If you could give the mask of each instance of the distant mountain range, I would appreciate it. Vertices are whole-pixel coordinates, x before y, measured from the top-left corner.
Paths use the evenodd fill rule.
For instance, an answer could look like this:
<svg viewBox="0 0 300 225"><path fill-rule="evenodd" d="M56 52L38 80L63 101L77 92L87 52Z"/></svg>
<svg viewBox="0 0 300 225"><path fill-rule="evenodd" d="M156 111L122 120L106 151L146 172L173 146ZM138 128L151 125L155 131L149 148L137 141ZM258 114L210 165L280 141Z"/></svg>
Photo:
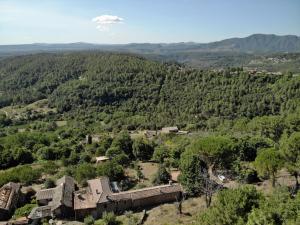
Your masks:
<svg viewBox="0 0 300 225"><path fill-rule="evenodd" d="M64 44L45 44L41 43L18 45L0 45L0 55L12 55L28 53L42 52L65 51L92 50L115 51L136 53L139 54L149 54L164 55L180 53L184 52L188 53L199 52L225 52L248 53L268 53L291 52L300 52L300 37L293 35L280 36L271 34L254 34L244 38L232 38L220 41L202 44L190 42L186 43L157 44L145 43L138 43L113 45L82 43L83 42Z"/></svg>

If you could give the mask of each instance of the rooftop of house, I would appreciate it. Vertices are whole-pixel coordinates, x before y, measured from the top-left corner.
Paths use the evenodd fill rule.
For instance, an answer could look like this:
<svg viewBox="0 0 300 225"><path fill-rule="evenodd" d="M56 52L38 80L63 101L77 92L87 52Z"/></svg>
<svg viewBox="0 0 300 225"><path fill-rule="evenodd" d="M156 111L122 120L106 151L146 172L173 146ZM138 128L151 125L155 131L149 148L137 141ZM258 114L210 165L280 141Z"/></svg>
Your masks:
<svg viewBox="0 0 300 225"><path fill-rule="evenodd" d="M74 209L76 209L95 208L98 202L99 203L106 202L108 201L107 196L111 194L112 194L112 192L109 183L109 179L106 177L102 177L98 179L88 180L88 186L86 189L76 192L74 196Z"/></svg>
<svg viewBox="0 0 300 225"><path fill-rule="evenodd" d="M164 127L162 128L162 132L171 132L169 131L177 132L179 130L177 126L173 126L175 127Z"/></svg>
<svg viewBox="0 0 300 225"><path fill-rule="evenodd" d="M108 177L101 177L101 178L88 181L88 186L86 189L76 192L74 198L74 210L81 209L87 209L96 208L97 203L102 203L110 201L117 201L122 200L129 199L133 200L142 199L154 196L177 192L182 192L182 187L178 184L173 184L163 185L146 188L116 193L112 193L110 186Z"/></svg>
<svg viewBox="0 0 300 225"><path fill-rule="evenodd" d="M178 184L170 184L166 185L163 185L151 187L135 190L128 191L116 193L114 193L108 197L110 200L117 201L125 199L130 199L134 200L147 198L150 197L155 196L172 193L176 192L180 192L182 191L182 187Z"/></svg>
<svg viewBox="0 0 300 225"><path fill-rule="evenodd" d="M18 193L21 187L22 186L18 183L9 182L0 188L0 208L7 210L11 209L10 208L13 196Z"/></svg>
<svg viewBox="0 0 300 225"><path fill-rule="evenodd" d="M97 162L109 160L110 158L106 156L98 156L100 157L96 157L96 160Z"/></svg>
<svg viewBox="0 0 300 225"><path fill-rule="evenodd" d="M63 205L68 207L73 208L73 194L75 190L75 182L73 178L68 176L65 176L59 179L58 179L56 183L58 185L54 188L42 190L36 193L36 197L38 201L39 200L45 199L50 200L49 204L46 206L41 206L33 209L29 216L30 219L44 218L45 217L51 216L52 211Z"/></svg>
<svg viewBox="0 0 300 225"><path fill-rule="evenodd" d="M35 207L30 213L28 217L28 218L33 220L41 218L50 217L51 217L52 213L51 210L51 206L48 205L46 206Z"/></svg>
<svg viewBox="0 0 300 225"><path fill-rule="evenodd" d="M37 200L41 200L52 199L54 194L54 192L56 188L51 188L49 189L45 189L41 190L36 193L36 198Z"/></svg>

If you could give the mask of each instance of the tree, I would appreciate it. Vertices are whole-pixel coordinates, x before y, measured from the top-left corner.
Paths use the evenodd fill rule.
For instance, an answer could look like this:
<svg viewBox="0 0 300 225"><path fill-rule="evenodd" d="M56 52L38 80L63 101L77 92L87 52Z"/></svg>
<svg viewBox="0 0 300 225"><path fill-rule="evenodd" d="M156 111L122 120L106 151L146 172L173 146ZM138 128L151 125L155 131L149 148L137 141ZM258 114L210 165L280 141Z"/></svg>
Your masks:
<svg viewBox="0 0 300 225"><path fill-rule="evenodd" d="M160 164L157 172L154 177L153 182L153 183L157 185L162 184L166 184L170 181L171 177L170 173L167 170L165 166L166 165Z"/></svg>
<svg viewBox="0 0 300 225"><path fill-rule="evenodd" d="M121 131L114 139L112 142L111 147L118 147L123 151L130 157L132 157L133 153L132 152L132 141L128 132L126 131Z"/></svg>
<svg viewBox="0 0 300 225"><path fill-rule="evenodd" d="M102 136L98 144L99 145L96 151L97 154L100 155L104 155L111 145L112 141L112 138L109 136L104 136L103 138Z"/></svg>
<svg viewBox="0 0 300 225"><path fill-rule="evenodd" d="M134 140L133 145L133 153L136 159L143 160L147 160L151 159L151 158L153 154L153 148L146 140L142 138L137 138L139 139Z"/></svg>
<svg viewBox="0 0 300 225"><path fill-rule="evenodd" d="M281 117L279 116L264 116L262 117L255 117L249 124L250 128L260 133L260 135L265 137L270 138L276 142L279 141L285 127L284 128L284 123Z"/></svg>
<svg viewBox="0 0 300 225"><path fill-rule="evenodd" d="M255 167L257 170L259 175L263 177L264 176L268 176L270 177L272 182L272 186L275 187L276 178L276 174L278 170L282 167L283 162L279 152L273 148L267 148L269 149L264 149L260 152L256 158L254 163Z"/></svg>
<svg viewBox="0 0 300 225"><path fill-rule="evenodd" d="M97 166L97 172L98 176L106 176L110 178L112 180L121 180L124 176L124 170L122 166L118 164L113 160L112 161L108 161L100 164L100 165Z"/></svg>
<svg viewBox="0 0 300 225"><path fill-rule="evenodd" d="M246 186L235 189L229 189L220 191L217 195L216 200L213 206L208 209L197 218L197 224L206 225L218 224L229 225L235 225L246 224L249 213L251 213L252 209L258 207L259 203L263 196L252 186Z"/></svg>
<svg viewBox="0 0 300 225"><path fill-rule="evenodd" d="M165 158L167 158L169 156L169 152L167 148L164 146L159 146L155 148L153 154L152 159L157 162L159 163L163 163Z"/></svg>
<svg viewBox="0 0 300 225"><path fill-rule="evenodd" d="M6 115L0 112L0 127L3 127L7 126L11 124L11 120L9 118L8 119Z"/></svg>
<svg viewBox="0 0 300 225"><path fill-rule="evenodd" d="M113 146L108 149L107 150L105 154L107 157L112 158L116 157L116 156L121 154L124 153L120 147L118 146Z"/></svg>
<svg viewBox="0 0 300 225"><path fill-rule="evenodd" d="M205 162L209 169L208 170L210 176L212 176L213 172L212 172L215 166L220 166L227 167L231 165L234 151L233 146L233 142L230 138L221 136L211 136L207 137L198 139L194 142L188 148L197 155Z"/></svg>
<svg viewBox="0 0 300 225"><path fill-rule="evenodd" d="M180 181L186 189L189 194L193 195L197 195L201 193L201 189L204 184L203 175L201 175L207 171L207 166L205 162L201 159L201 157L190 149L189 149L183 153L180 162L180 169L181 173L179 179Z"/></svg>
<svg viewBox="0 0 300 225"><path fill-rule="evenodd" d="M291 175L295 177L296 183L296 190L299 186L298 177L300 173L300 132L294 132L296 133L292 133L290 137L282 140L282 148L281 148L285 162L287 168Z"/></svg>
<svg viewBox="0 0 300 225"><path fill-rule="evenodd" d="M32 163L34 160L33 156L31 152L24 148L17 147L16 149L13 149L13 157L16 163L19 164L25 164Z"/></svg>
<svg viewBox="0 0 300 225"><path fill-rule="evenodd" d="M247 225L252 225L279 224L281 225L286 224L288 225L299 224L300 220L299 216L300 204L300 193L294 198L292 198L290 193L286 187L282 188L276 188L269 198L264 198L261 200L258 208L254 208L248 216L248 220Z"/></svg>
<svg viewBox="0 0 300 225"><path fill-rule="evenodd" d="M75 177L77 181L81 184L84 184L87 180L92 179L96 177L96 171L94 167L90 164L85 163L77 166L75 172Z"/></svg>

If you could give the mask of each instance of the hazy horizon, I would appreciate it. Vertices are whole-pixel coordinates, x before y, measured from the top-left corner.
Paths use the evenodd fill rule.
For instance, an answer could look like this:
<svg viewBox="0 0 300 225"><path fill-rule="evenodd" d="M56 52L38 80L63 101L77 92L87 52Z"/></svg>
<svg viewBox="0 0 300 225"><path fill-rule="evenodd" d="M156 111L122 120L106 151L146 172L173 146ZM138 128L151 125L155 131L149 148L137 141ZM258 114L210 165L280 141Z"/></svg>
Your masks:
<svg viewBox="0 0 300 225"><path fill-rule="evenodd" d="M182 43L187 44L191 43L200 44L207 44L211 43L225 40L229 39L238 38L245 38L254 35L267 35L286 36L293 36L300 37L300 36L292 34L285 34L281 35L275 34L265 34L259 33L261 34L252 34L247 36L239 37L232 37L224 39L212 41L204 42L197 42L191 41L183 42L185 41L179 42L138 42L118 43L96 43L80 41L74 42L51 42L53 43L47 42L37 42L27 43L7 44L0 44L0 46L11 45L55 45L57 44L58 45L63 44L61 45L68 44L82 44L101 45L121 45L140 44L163 44L167 45L174 44L178 44Z"/></svg>

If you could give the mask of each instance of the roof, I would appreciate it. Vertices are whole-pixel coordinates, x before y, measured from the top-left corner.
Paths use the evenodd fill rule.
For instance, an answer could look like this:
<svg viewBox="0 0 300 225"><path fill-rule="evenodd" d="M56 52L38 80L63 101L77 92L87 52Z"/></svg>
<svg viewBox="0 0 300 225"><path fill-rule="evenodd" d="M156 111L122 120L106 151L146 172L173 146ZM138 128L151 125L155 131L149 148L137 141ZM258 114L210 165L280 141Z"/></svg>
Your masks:
<svg viewBox="0 0 300 225"><path fill-rule="evenodd" d="M109 157L105 156L98 156L100 157L96 157L96 161L105 161L111 159Z"/></svg>
<svg viewBox="0 0 300 225"><path fill-rule="evenodd" d="M46 199L51 200L48 205L52 207L50 208L53 210L61 206L62 205L64 205L68 207L73 207L73 193L75 190L75 182L73 178L69 176L63 176L62 178L58 179L56 183L58 185L54 188L41 190L36 193L36 196L37 200L41 200Z"/></svg>
<svg viewBox="0 0 300 225"><path fill-rule="evenodd" d="M41 190L36 193L36 199L39 200L52 199L55 191L55 188L50 188L52 189L47 189Z"/></svg>
<svg viewBox="0 0 300 225"><path fill-rule="evenodd" d="M101 177L101 178L90 180L88 180L88 186L85 190L76 192L74 198L74 208L76 209L95 208L98 202L99 203L108 202L107 196L111 194L112 194L112 192L110 188L109 181L108 177Z"/></svg>
<svg viewBox="0 0 300 225"><path fill-rule="evenodd" d="M51 211L51 207L49 205L47 206L35 207L30 213L28 217L28 218L33 220L47 217L51 217L52 215Z"/></svg>
<svg viewBox="0 0 300 225"><path fill-rule="evenodd" d="M171 132L169 131L177 132L178 131L178 127L176 126L172 127L164 127L162 128L162 132Z"/></svg>
<svg viewBox="0 0 300 225"><path fill-rule="evenodd" d="M65 183L72 186L75 185L75 182L73 178L69 176L64 176L62 177L56 181L56 184L57 186L62 184Z"/></svg>
<svg viewBox="0 0 300 225"><path fill-rule="evenodd" d="M55 188L52 201L48 204L51 205L51 209L53 210L57 208L62 205L64 205L68 207L73 207L73 193L75 190L75 183L73 178L68 176L65 176L56 181L58 186Z"/></svg>
<svg viewBox="0 0 300 225"><path fill-rule="evenodd" d="M115 193L109 196L109 199L114 201L118 201L124 199L129 199L133 200L149 198L150 197L162 195L172 193L182 192L182 188L180 185L176 184L171 184L169 185L164 185L146 188L141 189L137 190L127 191L125 192Z"/></svg>
<svg viewBox="0 0 300 225"><path fill-rule="evenodd" d="M124 192L114 193L111 190L109 180L107 177L101 177L101 178L88 181L88 186L86 189L76 192L74 198L74 210L83 209L87 209L96 208L98 203L102 203L110 201L117 201L127 199L135 200L140 199L144 199L149 197L162 195L170 193L174 193L183 192L182 187L178 184L174 184L164 185L152 187L136 190L128 191Z"/></svg>
<svg viewBox="0 0 300 225"><path fill-rule="evenodd" d="M11 206L11 202L14 195L18 193L20 191L21 185L18 183L8 182L10 183L5 184L0 190L0 208L7 210L9 210Z"/></svg>

